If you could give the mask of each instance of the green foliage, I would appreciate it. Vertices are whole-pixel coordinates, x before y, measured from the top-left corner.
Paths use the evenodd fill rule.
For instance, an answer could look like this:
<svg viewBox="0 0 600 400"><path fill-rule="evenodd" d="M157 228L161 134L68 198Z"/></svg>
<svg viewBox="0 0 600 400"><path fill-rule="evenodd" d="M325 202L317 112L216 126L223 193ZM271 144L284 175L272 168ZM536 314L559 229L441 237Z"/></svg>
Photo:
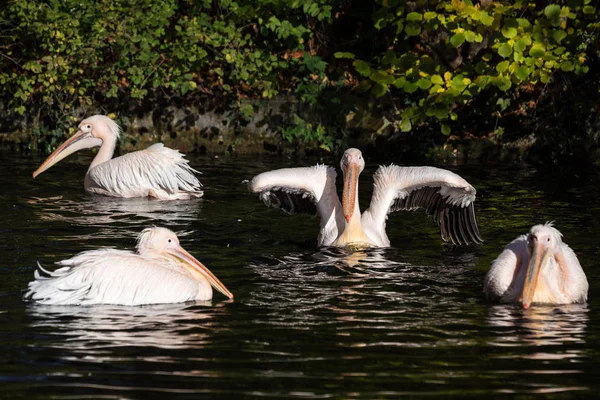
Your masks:
<svg viewBox="0 0 600 400"><path fill-rule="evenodd" d="M423 123L439 121L442 134L450 134L448 122L457 119L454 111L461 107L470 106L477 97L483 94L502 97L504 92L528 90L538 85L548 84L557 72L570 72L581 75L588 71L587 52L598 40L599 16L590 0L564 1L544 6L535 2L507 1L484 2L462 1L426 1L412 2L396 0L379 0L380 7L373 15L374 26L387 41L382 44L384 51L367 59L356 56L353 62L355 70L363 80L357 88L369 90L376 98L390 93L397 104L397 126L401 132L406 132ZM352 53L340 52L346 58L351 58Z"/></svg>
<svg viewBox="0 0 600 400"><path fill-rule="evenodd" d="M334 137L328 133L326 128L320 123L315 124L309 123L304 120L296 114L293 114L293 123L289 126L284 128L282 131L283 138L292 143L300 141L303 144L310 147L317 147L328 152L332 150L334 146Z"/></svg>
<svg viewBox="0 0 600 400"><path fill-rule="evenodd" d="M91 111L129 113L208 99L237 110L237 117L244 122L252 120L256 103L283 93L303 105L291 125L279 127L284 140L331 149L343 143L346 133L340 127L349 111L373 102L399 132L432 130L450 138L460 134L465 124L462 114L492 120L492 129L504 133L499 116L524 112L524 97L532 98L558 82L557 76L572 80L587 73L600 51L600 18L596 3L589 0L564 0L552 2L445 0L350 2L343 0L130 0L51 0L44 2L11 0L0 11L0 91L1 111L38 122L39 129L33 132L33 141L46 151L56 145L66 126Z"/></svg>
<svg viewBox="0 0 600 400"><path fill-rule="evenodd" d="M12 0L0 12L0 94L7 110L20 115L31 114L32 110L38 119L51 120L55 123L83 113L88 109L106 108L110 111L150 101L188 96L223 96L238 104L245 99L271 98L280 92L298 89L302 97L321 88L326 61L306 50L305 44L313 38L313 24L330 22L333 0L293 0L289 2L266 0L175 1L117 0L96 1L88 0L68 0L41 2L26 0ZM240 113L247 116L251 110L246 106Z"/></svg>

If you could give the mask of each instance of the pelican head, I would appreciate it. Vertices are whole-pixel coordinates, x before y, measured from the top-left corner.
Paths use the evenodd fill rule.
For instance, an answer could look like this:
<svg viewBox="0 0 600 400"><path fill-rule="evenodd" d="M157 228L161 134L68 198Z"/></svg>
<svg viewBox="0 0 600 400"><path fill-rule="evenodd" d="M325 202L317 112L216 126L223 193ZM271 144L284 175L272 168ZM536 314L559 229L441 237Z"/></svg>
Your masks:
<svg viewBox="0 0 600 400"><path fill-rule="evenodd" d="M114 150L120 131L118 124L108 117L103 115L95 115L85 119L79 124L78 131L70 138L55 150L42 164L33 174L34 178L69 155L81 149L98 147L106 143L111 143Z"/></svg>
<svg viewBox="0 0 600 400"><path fill-rule="evenodd" d="M361 151L355 148L350 148L345 151L340 163L341 169L344 175L344 182L342 200L342 207L345 218L347 222L349 221L354 212L356 198L358 185L358 177L363 170L365 165Z"/></svg>
<svg viewBox="0 0 600 400"><path fill-rule="evenodd" d="M562 235L557 229L552 226L552 223L547 223L543 225L536 225L531 228L527 237L527 249L530 256L530 261L526 273L522 297L523 307L527 310L533 300L540 273L548 264L548 262L560 248L562 243Z"/></svg>
<svg viewBox="0 0 600 400"><path fill-rule="evenodd" d="M200 262L180 246L178 236L168 229L159 227L152 227L143 230L138 237L137 249L140 255L154 257L167 257L173 259L185 267L192 277L206 281L212 286L229 298L233 299L233 294L211 273L209 269Z"/></svg>

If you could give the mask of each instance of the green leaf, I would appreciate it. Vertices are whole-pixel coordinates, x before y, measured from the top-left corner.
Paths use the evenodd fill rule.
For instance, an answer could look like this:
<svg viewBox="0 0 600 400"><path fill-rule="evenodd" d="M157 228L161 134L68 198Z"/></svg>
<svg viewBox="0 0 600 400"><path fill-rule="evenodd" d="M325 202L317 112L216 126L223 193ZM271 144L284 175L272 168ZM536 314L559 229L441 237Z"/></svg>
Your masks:
<svg viewBox="0 0 600 400"><path fill-rule="evenodd" d="M465 40L465 34L463 33L460 33L453 35L450 40L450 43L456 48L460 47L464 42Z"/></svg>
<svg viewBox="0 0 600 400"><path fill-rule="evenodd" d="M512 86L512 82L507 77L503 76L499 76L499 77L494 78L493 83L495 85L501 90L503 91L507 91Z"/></svg>
<svg viewBox="0 0 600 400"><path fill-rule="evenodd" d="M574 67L572 63L569 61L564 61L560 66L561 70L566 72L573 71Z"/></svg>
<svg viewBox="0 0 600 400"><path fill-rule="evenodd" d="M466 87L465 79L463 75L457 75L452 78L451 83L451 87L456 90L460 92L462 92Z"/></svg>
<svg viewBox="0 0 600 400"><path fill-rule="evenodd" d="M513 27L510 27L507 26L503 27L501 32L504 37L509 39L514 38L517 34L517 29Z"/></svg>
<svg viewBox="0 0 600 400"><path fill-rule="evenodd" d="M594 6L590 6L588 5L583 7L583 13L586 14L595 14L596 12L595 8Z"/></svg>
<svg viewBox="0 0 600 400"><path fill-rule="evenodd" d="M361 81L356 89L358 93L363 93L370 89L371 88L373 84L372 81L366 80L362 80L364 81Z"/></svg>
<svg viewBox="0 0 600 400"><path fill-rule="evenodd" d="M549 19L556 19L560 17L560 6L556 4L552 4L547 6L544 10L544 12L545 16Z"/></svg>
<svg viewBox="0 0 600 400"><path fill-rule="evenodd" d="M419 87L414 83L407 81L402 89L406 92L410 94L410 93L414 93Z"/></svg>
<svg viewBox="0 0 600 400"><path fill-rule="evenodd" d="M413 22L409 22L406 26L404 30L408 36L416 36L420 34L421 32L421 26L418 24Z"/></svg>
<svg viewBox="0 0 600 400"><path fill-rule="evenodd" d="M433 84L444 85L444 82L441 76L439 75L432 75L431 77L431 81Z"/></svg>
<svg viewBox="0 0 600 400"><path fill-rule="evenodd" d="M492 25L494 21L494 17L489 15L487 12L488 11L482 11L480 14L480 20L483 25L488 26Z"/></svg>
<svg viewBox="0 0 600 400"><path fill-rule="evenodd" d="M423 15L419 13L415 12L411 12L406 16L406 20L409 21L420 21L423 19Z"/></svg>
<svg viewBox="0 0 600 400"><path fill-rule="evenodd" d="M402 119L401 123L400 124L400 128L402 132L408 132L412 129L412 125L410 120L408 119Z"/></svg>
<svg viewBox="0 0 600 400"><path fill-rule="evenodd" d="M432 83L430 79L424 78L422 78L417 81L417 86L422 89L425 90L431 87Z"/></svg>
<svg viewBox="0 0 600 400"><path fill-rule="evenodd" d="M514 45L514 51L520 53L521 53L525 50L526 46L526 42L524 39L520 39L516 41Z"/></svg>
<svg viewBox="0 0 600 400"><path fill-rule="evenodd" d="M360 60L354 60L353 65L360 74L366 77L370 76L371 74L371 69L369 65L369 64L364 61Z"/></svg>
<svg viewBox="0 0 600 400"><path fill-rule="evenodd" d="M334 52L334 57L339 59L340 58L344 58L351 59L355 58L355 55L353 53L347 52L336 52L335 54Z"/></svg>
<svg viewBox="0 0 600 400"><path fill-rule="evenodd" d="M515 73L516 78L522 81L526 80L529 76L530 72L531 72L527 66L523 66L523 65L518 67Z"/></svg>
<svg viewBox="0 0 600 400"><path fill-rule="evenodd" d="M443 104L436 104L433 108L429 110L431 115L435 117L439 120L443 120L448 118L448 116L449 110L447 105Z"/></svg>
<svg viewBox="0 0 600 400"><path fill-rule="evenodd" d="M568 34L564 31L562 30L556 30L552 31L552 36L554 40L558 43L560 43L567 35Z"/></svg>
<svg viewBox="0 0 600 400"><path fill-rule="evenodd" d="M548 72L542 71L540 73L540 82L546 84L550 82L551 78L551 76L547 73Z"/></svg>
<svg viewBox="0 0 600 400"><path fill-rule="evenodd" d="M378 83L385 85L392 84L394 81L394 77L383 70L378 70L370 75L370 79Z"/></svg>
<svg viewBox="0 0 600 400"><path fill-rule="evenodd" d="M445 124L441 124L441 130L442 134L446 135L446 136L450 135L451 131L451 129L449 125Z"/></svg>
<svg viewBox="0 0 600 400"><path fill-rule="evenodd" d="M403 88L406 82L406 78L404 77L400 77L394 81L393 85L397 88Z"/></svg>
<svg viewBox="0 0 600 400"><path fill-rule="evenodd" d="M498 49L498 54L504 58L505 58L509 57L512 53L512 47L507 43L503 43Z"/></svg>
<svg viewBox="0 0 600 400"><path fill-rule="evenodd" d="M482 42L483 38L481 35L481 34L471 31L465 31L465 33L464 33L466 41L472 43L476 42L478 43Z"/></svg>
<svg viewBox="0 0 600 400"><path fill-rule="evenodd" d="M534 43L530 50L529 51L530 56L538 58L539 57L543 57L545 53L545 47L540 43Z"/></svg>
<svg viewBox="0 0 600 400"><path fill-rule="evenodd" d="M503 73L504 72L508 69L509 65L509 61L503 61L499 63L498 63L496 67L496 69L499 73Z"/></svg>
<svg viewBox="0 0 600 400"><path fill-rule="evenodd" d="M429 94L434 94L438 93L439 90L442 89L442 86L438 84L434 84L429 90Z"/></svg>
<svg viewBox="0 0 600 400"><path fill-rule="evenodd" d="M380 97L386 94L388 86L380 83L377 83L372 87L371 92L375 97Z"/></svg>

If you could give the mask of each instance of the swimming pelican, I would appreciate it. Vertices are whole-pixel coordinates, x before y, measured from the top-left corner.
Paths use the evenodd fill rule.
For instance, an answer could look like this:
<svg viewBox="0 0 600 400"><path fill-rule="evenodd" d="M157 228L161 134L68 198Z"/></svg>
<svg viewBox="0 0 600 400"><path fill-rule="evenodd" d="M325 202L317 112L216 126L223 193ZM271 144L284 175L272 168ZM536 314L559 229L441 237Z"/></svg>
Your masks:
<svg viewBox="0 0 600 400"><path fill-rule="evenodd" d="M37 263L44 276L35 270L35 280L29 283L25 299L44 304L57 305L85 305L104 304L127 305L131 306L148 304L175 303L198 300L210 300L212 296L212 286L232 300L233 294L201 263L181 247L177 236L171 231L165 228L154 227L145 229L138 235L137 252L112 249L101 249L82 252L74 257L57 263L63 267L51 272L46 271Z"/></svg>
<svg viewBox="0 0 600 400"><path fill-rule="evenodd" d="M588 288L588 281L575 253L568 245L562 242L562 234L549 223L533 226L527 235L522 235L507 245L504 250L492 264L490 269L485 278L484 293L488 299L504 303L515 302L521 302L526 310L533 303L565 304L574 303L582 303L587 300Z"/></svg>
<svg viewBox="0 0 600 400"><path fill-rule="evenodd" d="M159 143L151 146L144 150L134 152L112 159L115 148L121 129L109 116L95 115L82 121L77 132L51 154L33 174L34 178L72 153L85 148L100 147L85 176L84 187L87 192L116 197L151 197L168 200L175 199L184 199L202 196L201 184L194 174L198 172L190 167L182 154Z"/></svg>
<svg viewBox="0 0 600 400"><path fill-rule="evenodd" d="M335 186L336 173L334 168L322 164L311 167L281 169L262 173L254 177L249 184L250 191L258 193L261 200L268 206L279 208L290 213L308 213L320 216L320 231L317 244L326 246L388 247L390 243L385 231L387 214L399 210L415 210L422 207L440 225L443 240L450 240L456 244L480 243L482 240L477 226L473 204L476 194L476 189L459 176L447 170L431 167L418 167L380 166L374 176L374 187L370 207L360 215L358 200L358 176L363 171L365 163L360 150L352 148L345 151L341 161L341 168L344 175L343 195L341 204Z"/></svg>

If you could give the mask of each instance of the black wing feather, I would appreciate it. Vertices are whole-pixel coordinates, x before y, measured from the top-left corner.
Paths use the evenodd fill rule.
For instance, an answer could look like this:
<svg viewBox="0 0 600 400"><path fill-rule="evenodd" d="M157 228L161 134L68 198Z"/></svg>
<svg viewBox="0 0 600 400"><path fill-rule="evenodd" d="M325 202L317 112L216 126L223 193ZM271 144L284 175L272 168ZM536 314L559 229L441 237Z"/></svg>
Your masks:
<svg viewBox="0 0 600 400"><path fill-rule="evenodd" d="M266 206L280 209L289 214L307 214L315 216L317 215L316 199L310 192L306 191L291 190L280 187L272 187L260 193L260 197Z"/></svg>
<svg viewBox="0 0 600 400"><path fill-rule="evenodd" d="M444 198L440 193L440 187L435 187L428 186L413 190L405 198L396 198L390 208L390 212L401 210L411 211L420 208L425 209L427 215L433 216L434 221L440 226L442 238L446 241L450 240L455 244L459 245L483 242L477 225L473 202L464 208L459 205L453 205L448 202L448 197Z"/></svg>

